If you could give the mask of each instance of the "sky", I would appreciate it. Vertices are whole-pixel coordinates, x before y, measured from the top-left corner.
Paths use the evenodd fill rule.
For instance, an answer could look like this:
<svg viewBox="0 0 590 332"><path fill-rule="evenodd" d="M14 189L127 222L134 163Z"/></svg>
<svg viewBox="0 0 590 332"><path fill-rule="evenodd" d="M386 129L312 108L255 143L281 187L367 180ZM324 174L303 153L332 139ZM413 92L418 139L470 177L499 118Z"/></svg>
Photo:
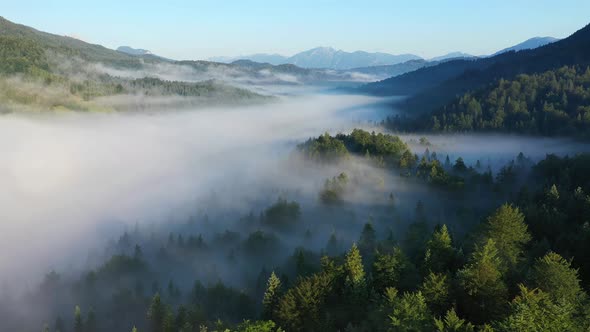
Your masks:
<svg viewBox="0 0 590 332"><path fill-rule="evenodd" d="M274 53L289 55L319 46L328 46L347 51L362 50L372 52L385 52L394 54L411 53L428 58L456 51L479 55L490 54L535 36L566 37L590 22L590 0L503 0L485 1L463 0L431 0L427 1L367 0L362 1L302 0L295 1L275 0L171 0L163 1L111 0L91 1L69 0L0 0L0 15L14 22L24 24L43 31L76 37L85 41L113 48L123 45L147 49L159 55L175 59L205 59L215 56L233 56L260 53Z"/></svg>

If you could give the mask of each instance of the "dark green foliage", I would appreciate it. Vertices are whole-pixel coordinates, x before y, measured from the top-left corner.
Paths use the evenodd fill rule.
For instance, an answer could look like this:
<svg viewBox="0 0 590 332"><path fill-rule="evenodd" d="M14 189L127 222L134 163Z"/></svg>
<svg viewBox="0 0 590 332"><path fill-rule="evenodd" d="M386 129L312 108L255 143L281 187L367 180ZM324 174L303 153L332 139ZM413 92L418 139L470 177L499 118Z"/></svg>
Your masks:
<svg viewBox="0 0 590 332"><path fill-rule="evenodd" d="M464 184L464 179L460 177L448 173L443 167L439 161L435 159L429 160L425 157L423 157L417 167L416 175L420 178L424 179L436 186L457 190L463 188ZM465 175L467 169L461 159L461 166L457 166L457 163L452 169L457 173Z"/></svg>
<svg viewBox="0 0 590 332"><path fill-rule="evenodd" d="M264 223L273 227L280 228L286 228L294 226L298 220L301 214L301 210L300 206L297 202L293 201L289 202L283 198L279 198L276 203L271 206L264 211Z"/></svg>
<svg viewBox="0 0 590 332"><path fill-rule="evenodd" d="M550 252L542 258L538 258L533 266L531 274L531 284L548 294L554 302L559 303L568 302L566 303L576 304L583 299L584 294L580 284L578 273L576 269L571 268L571 263L554 252Z"/></svg>
<svg viewBox="0 0 590 332"><path fill-rule="evenodd" d="M462 296L460 303L460 309L470 321L477 323L483 323L500 317L505 310L504 305L507 301L507 287L502 279L501 266L502 262L494 240L489 239L486 243L476 248L468 264L462 269L458 273L457 277Z"/></svg>
<svg viewBox="0 0 590 332"><path fill-rule="evenodd" d="M144 272L147 268L144 262L137 258L124 255L115 255L101 267L97 270L97 274L106 278L115 278L124 275L138 274Z"/></svg>
<svg viewBox="0 0 590 332"><path fill-rule="evenodd" d="M466 94L433 115L430 129L437 131L500 131L547 135L584 135L590 125L590 67L563 67L559 69L531 75L520 75L515 79L510 81L502 80L491 86L471 94Z"/></svg>
<svg viewBox="0 0 590 332"><path fill-rule="evenodd" d="M435 230L431 239L427 242L424 261L424 270L438 273L453 272L457 266L458 260L458 254L456 250L453 246L451 237L449 233L446 225L442 225L440 228Z"/></svg>
<svg viewBox="0 0 590 332"><path fill-rule="evenodd" d="M518 263L522 256L524 250L524 246L532 239L528 232L528 228L524 221L524 216L517 207L508 204L504 204L493 213L486 221L484 234L485 238L494 240L495 245L504 264L513 267Z"/></svg>
<svg viewBox="0 0 590 332"><path fill-rule="evenodd" d="M276 310L275 316L283 327L288 331L318 331L327 326L328 320L324 306L328 299L332 291L332 277L326 273L322 273L301 279L293 288L289 289L281 299Z"/></svg>
<svg viewBox="0 0 590 332"><path fill-rule="evenodd" d="M530 290L521 285L520 288L520 293L511 303L511 314L498 325L500 331L521 331L525 332L542 331L583 331L583 325L581 320L575 319L574 306L570 303L559 303L554 301L550 295L538 289Z"/></svg>
<svg viewBox="0 0 590 332"><path fill-rule="evenodd" d="M359 240L358 245L360 253L365 257L370 259L371 262L377 245L376 236L376 232L371 222L365 224L361 233Z"/></svg>
<svg viewBox="0 0 590 332"><path fill-rule="evenodd" d="M377 165L385 165L398 166L403 155L408 150L408 146L397 136L379 133L372 133L359 129L354 129L349 135L339 134L333 137L327 133L315 139L311 139L299 146L300 151L307 157L316 161L329 162L340 160L347 157L349 153L361 156L369 157L369 159L377 161ZM404 166L411 162L405 159Z"/></svg>
<svg viewBox="0 0 590 332"><path fill-rule="evenodd" d="M253 322L249 321L245 321L236 327L235 332L285 332L272 321L255 321Z"/></svg>
<svg viewBox="0 0 590 332"><path fill-rule="evenodd" d="M429 272L420 288L420 289L425 298L426 302L433 313L437 315L441 315L446 312L451 305L452 298L450 280L447 274Z"/></svg>
<svg viewBox="0 0 590 332"><path fill-rule="evenodd" d="M223 98L226 102L232 99L241 100L249 98L257 98L261 96L246 89L236 88L218 83L214 81L206 81L195 83L176 81L167 81L156 78L150 78L148 77L122 82L119 91L136 91L148 96L171 96L194 97Z"/></svg>
<svg viewBox="0 0 590 332"><path fill-rule="evenodd" d="M470 323L458 317L454 309L449 309L445 315L445 316L439 319L435 318L436 331L441 332L471 332L475 331L475 327Z"/></svg>
<svg viewBox="0 0 590 332"><path fill-rule="evenodd" d="M166 310L165 306L162 302L160 295L156 293L153 298L147 313L147 317L151 323L151 327L153 332L158 332L163 331L163 326L166 315Z"/></svg>
<svg viewBox="0 0 590 332"><path fill-rule="evenodd" d="M412 264L404 254L400 248L396 247L391 254L384 254L378 253L375 257L375 261L373 264L372 277L373 275L373 287L378 294L382 294L387 287L394 287L398 289L407 290L411 288L415 269Z"/></svg>
<svg viewBox="0 0 590 332"><path fill-rule="evenodd" d="M348 151L342 141L332 137L327 132L315 139L310 139L306 142L298 146L301 151L303 152L306 157L316 161L325 162L331 162L340 160L348 156Z"/></svg>
<svg viewBox="0 0 590 332"><path fill-rule="evenodd" d="M350 135L337 135L336 138L342 140L350 152L357 154L368 154L373 157L382 157L387 162L393 164L397 164L404 151L408 150L407 145L397 136L372 132L372 133L359 129L354 129Z"/></svg>
<svg viewBox="0 0 590 332"><path fill-rule="evenodd" d="M388 300L392 308L390 315L389 314L390 323L394 331L403 331L414 332L431 330L433 325L432 315L428 309L425 298L420 291L409 293L405 293L400 297L397 292L389 291L388 293Z"/></svg>
<svg viewBox="0 0 590 332"><path fill-rule="evenodd" d="M324 185L324 189L320 192L319 197L321 202L327 205L332 205L342 203L344 195L346 191L346 187L349 181L348 177L346 173L342 173L337 176L331 179L327 179Z"/></svg>
<svg viewBox="0 0 590 332"><path fill-rule="evenodd" d="M23 73L34 74L43 72L49 70L49 65L46 58L45 51L40 45L32 40L10 36L4 36L0 35L0 74L8 74Z"/></svg>
<svg viewBox="0 0 590 332"><path fill-rule="evenodd" d="M205 287L197 281L190 295L192 305L203 309L206 317L212 317L221 319L221 320L235 323L244 319L250 319L254 317L256 305L253 299L243 292L232 287L227 286L220 281L211 286Z"/></svg>
<svg viewBox="0 0 590 332"><path fill-rule="evenodd" d="M253 255L264 255L271 254L280 247L280 241L274 234L270 233L266 233L262 231L257 231L250 234L247 239L243 243L243 248L246 253Z"/></svg>

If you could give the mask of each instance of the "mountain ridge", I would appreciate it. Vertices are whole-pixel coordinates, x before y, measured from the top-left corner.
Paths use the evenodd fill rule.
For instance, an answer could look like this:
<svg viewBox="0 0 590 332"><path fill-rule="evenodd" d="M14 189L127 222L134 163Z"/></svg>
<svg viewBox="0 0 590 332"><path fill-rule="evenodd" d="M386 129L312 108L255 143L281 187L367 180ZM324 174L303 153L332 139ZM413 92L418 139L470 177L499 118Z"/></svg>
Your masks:
<svg viewBox="0 0 590 332"><path fill-rule="evenodd" d="M354 68L358 68L374 66L393 65L398 64L412 60L424 60L420 57L413 54L393 54L378 52L373 53L359 50L351 52L348 52L330 47L318 47L297 53L291 56L285 56L277 54L267 54L261 53L250 55L231 57L213 57L208 59L212 61L230 63L239 60L250 60L256 62L274 64L272 65L289 64L293 64L303 68L316 69L333 69L346 70Z"/></svg>
<svg viewBox="0 0 590 332"><path fill-rule="evenodd" d="M561 39L557 38L546 36L548 37L533 37L515 45L506 48L496 52L490 56L493 56L512 51L516 51L515 52L523 50L533 49L555 42Z"/></svg>
<svg viewBox="0 0 590 332"><path fill-rule="evenodd" d="M501 78L510 79L521 73L534 73L574 64L583 65L590 62L590 49L586 46L590 41L590 24L566 38L534 49L522 50L518 52L511 51L488 57L472 59L453 60L429 67L419 69L399 76L368 84L360 88L360 92L382 96L400 95L409 96L400 107L421 112L432 110L442 106L456 96ZM426 107L426 103L432 104Z"/></svg>

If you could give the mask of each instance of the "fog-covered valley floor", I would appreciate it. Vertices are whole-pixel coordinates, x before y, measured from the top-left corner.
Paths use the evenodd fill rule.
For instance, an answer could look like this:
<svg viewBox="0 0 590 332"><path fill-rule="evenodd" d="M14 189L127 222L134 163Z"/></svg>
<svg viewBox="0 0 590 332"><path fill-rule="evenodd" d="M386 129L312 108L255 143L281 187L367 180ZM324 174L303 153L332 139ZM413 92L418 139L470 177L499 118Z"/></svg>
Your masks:
<svg viewBox="0 0 590 332"><path fill-rule="evenodd" d="M324 133L348 133L355 127L379 131L372 122L387 109L379 98L319 93L303 89L290 88L289 94L270 104L238 107L126 114L7 115L0 118L0 140L3 151L0 162L1 183L0 198L0 250L12 254L0 256L0 264L5 282L17 278L34 284L49 269L80 268L89 261L89 252L98 250L119 233L139 225L153 227L205 213L221 216L214 223L201 226L200 232L222 231L232 227L220 223L238 222L239 216L253 212L257 214L281 196L301 202L304 216L318 206L318 194L325 180L346 171L371 173L379 183L377 192L369 193L385 199L392 192L412 212L419 197L427 197L428 188L407 181L366 164L353 162L327 167L312 166L303 162L296 152L296 145ZM427 135L430 146L419 144L420 135L401 135L418 156L426 149L437 153L441 161L448 154L453 161L462 156L469 166L479 161L495 171L522 152L536 162L549 153L564 155L588 150L588 146L565 139L491 135ZM358 224L348 229L336 229L332 222L319 220L316 226L324 229L314 245L318 248L324 246L331 232L341 232L351 242L372 213L362 209L374 198L366 192L354 198L358 208ZM434 199L432 206L440 204Z"/></svg>

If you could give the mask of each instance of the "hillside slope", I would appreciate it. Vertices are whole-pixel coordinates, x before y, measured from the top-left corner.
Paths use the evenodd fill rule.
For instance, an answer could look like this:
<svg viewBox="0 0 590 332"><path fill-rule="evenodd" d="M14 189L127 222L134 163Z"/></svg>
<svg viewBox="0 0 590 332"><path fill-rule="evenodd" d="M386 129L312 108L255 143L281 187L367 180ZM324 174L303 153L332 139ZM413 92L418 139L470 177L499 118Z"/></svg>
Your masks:
<svg viewBox="0 0 590 332"><path fill-rule="evenodd" d="M102 46L90 44L73 38L50 34L0 18L0 112L7 112L29 110L35 111L56 110L97 111L110 110L127 110L138 105L137 101L131 104L125 96L142 96L140 105L142 109L148 108L156 101L161 105L172 106L189 106L244 101L266 100L268 98L245 89L230 86L223 82L206 79L183 82L160 78L155 71L153 76L150 71L159 66L172 66L172 62L148 54L135 56L111 50ZM174 103L161 103L161 97L178 97ZM108 101L106 97L117 97ZM160 70L173 69L166 67Z"/></svg>
<svg viewBox="0 0 590 332"><path fill-rule="evenodd" d="M401 107L418 112L429 111L440 107L462 93L493 83L501 78L512 79L521 74L539 73L565 66L579 65L584 66L590 63L590 26L586 26L567 38L535 49L504 53L492 57L473 60L456 60L443 63L436 66L424 68L392 78L363 86L360 91L371 94L380 95L403 95L410 96Z"/></svg>

